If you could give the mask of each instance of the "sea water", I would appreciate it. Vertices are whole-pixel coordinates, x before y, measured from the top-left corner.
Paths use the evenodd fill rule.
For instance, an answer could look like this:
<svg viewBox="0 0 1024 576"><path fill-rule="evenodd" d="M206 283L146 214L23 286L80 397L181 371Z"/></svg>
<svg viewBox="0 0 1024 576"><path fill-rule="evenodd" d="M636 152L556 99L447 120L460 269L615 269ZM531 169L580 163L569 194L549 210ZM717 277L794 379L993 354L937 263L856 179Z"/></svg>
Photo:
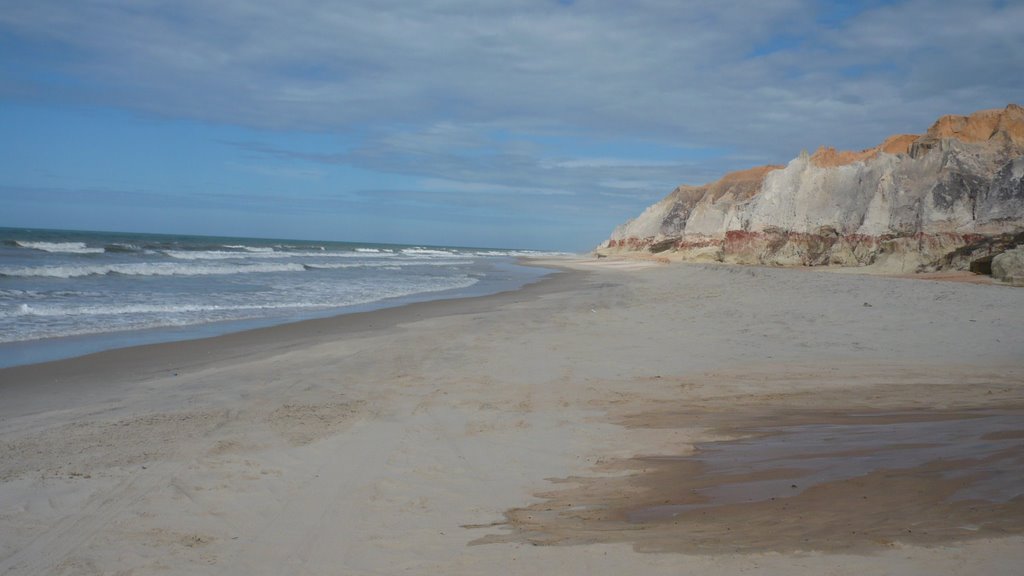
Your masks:
<svg viewBox="0 0 1024 576"><path fill-rule="evenodd" d="M0 367L54 359L128 345L200 337L249 328L425 300L487 294L520 287L549 273L542 269L515 265L516 257L546 254L528 251L360 243L0 228Z"/></svg>

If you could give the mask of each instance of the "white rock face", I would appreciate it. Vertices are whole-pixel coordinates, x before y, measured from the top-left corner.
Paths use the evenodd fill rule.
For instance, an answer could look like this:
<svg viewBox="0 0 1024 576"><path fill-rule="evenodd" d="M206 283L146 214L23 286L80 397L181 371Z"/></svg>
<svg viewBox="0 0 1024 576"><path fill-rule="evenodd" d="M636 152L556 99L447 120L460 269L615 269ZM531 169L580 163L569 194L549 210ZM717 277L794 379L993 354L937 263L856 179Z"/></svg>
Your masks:
<svg viewBox="0 0 1024 576"><path fill-rule="evenodd" d="M692 252L706 258L710 244L718 247L718 260L773 264L820 264L863 265L908 252L916 253L909 260L902 254L901 267L963 267L963 260L944 262L954 250L1001 235L1024 231L1024 108L1012 104L1004 110L983 111L967 117L944 116L922 137L907 135L890 138L880 146L860 152L839 152L825 148L812 155L802 154L783 167L762 167L728 175L718 182L702 186L682 186L616 230L598 252L670 249L684 258Z"/></svg>
<svg viewBox="0 0 1024 576"><path fill-rule="evenodd" d="M833 168L820 168L811 163L809 156L803 155L789 163L784 169L769 173L766 177L760 194L743 209L741 218L746 224L744 230L760 232L770 228L775 228L802 233L813 233L823 225L831 225L839 232L847 234L855 233L861 228L875 192L870 184L865 186L863 181L879 179L873 172L880 172L875 162L870 167L861 163Z"/></svg>
<svg viewBox="0 0 1024 576"><path fill-rule="evenodd" d="M1024 283L1024 247L1018 247L995 256L992 261L992 276L996 279L1004 282L1016 284Z"/></svg>

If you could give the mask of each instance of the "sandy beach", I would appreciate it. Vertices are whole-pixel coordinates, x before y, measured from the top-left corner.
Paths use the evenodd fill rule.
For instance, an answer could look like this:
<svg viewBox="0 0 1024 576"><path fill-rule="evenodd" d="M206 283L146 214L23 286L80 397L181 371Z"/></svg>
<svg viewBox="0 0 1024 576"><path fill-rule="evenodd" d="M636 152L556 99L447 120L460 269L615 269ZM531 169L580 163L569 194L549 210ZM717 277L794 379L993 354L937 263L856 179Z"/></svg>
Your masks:
<svg viewBox="0 0 1024 576"><path fill-rule="evenodd" d="M517 291L477 298L431 302L189 341L116 350L68 360L0 370L0 574L1007 574L1020 574L1024 550L1024 291L1004 286L845 274L816 270L594 260L556 263L564 271Z"/></svg>

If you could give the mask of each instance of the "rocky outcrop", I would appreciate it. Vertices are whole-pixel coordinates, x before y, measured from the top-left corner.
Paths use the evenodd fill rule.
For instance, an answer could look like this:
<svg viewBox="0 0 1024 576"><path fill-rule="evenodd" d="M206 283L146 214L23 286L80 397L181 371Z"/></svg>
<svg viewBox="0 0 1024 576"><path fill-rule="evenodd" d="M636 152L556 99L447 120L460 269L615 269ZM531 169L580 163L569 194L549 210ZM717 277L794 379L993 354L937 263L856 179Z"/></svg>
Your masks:
<svg viewBox="0 0 1024 576"><path fill-rule="evenodd" d="M1019 286L1024 286L1024 246L1019 246L1014 249L1006 251L996 256L992 259L991 270L992 276L997 280Z"/></svg>
<svg viewBox="0 0 1024 576"><path fill-rule="evenodd" d="M1001 251L1013 246L992 239L1011 238L1024 229L1024 108L1013 103L1004 109L982 111L966 116L943 116L923 135L897 135L872 148L853 153L823 147L811 155L804 153L785 166L765 166L728 174L717 182L700 186L681 186L636 218L619 227L598 250L599 254L658 251L686 260L712 260L748 264L873 266L900 272L970 267L970 260L949 256L966 247L977 247L971 256L982 259L985 245Z"/></svg>

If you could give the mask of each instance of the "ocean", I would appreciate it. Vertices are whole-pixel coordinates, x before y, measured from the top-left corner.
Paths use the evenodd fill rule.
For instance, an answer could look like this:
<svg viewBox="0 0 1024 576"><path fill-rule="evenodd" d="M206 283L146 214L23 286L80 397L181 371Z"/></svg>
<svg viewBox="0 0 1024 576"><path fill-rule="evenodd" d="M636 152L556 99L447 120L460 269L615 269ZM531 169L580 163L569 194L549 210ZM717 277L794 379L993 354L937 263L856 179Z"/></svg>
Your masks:
<svg viewBox="0 0 1024 576"><path fill-rule="evenodd" d="M45 361L130 345L202 337L270 325L435 299L483 295L517 288L542 278L550 270L516 265L516 257L555 254L532 251L292 240L0 228L0 367Z"/></svg>

